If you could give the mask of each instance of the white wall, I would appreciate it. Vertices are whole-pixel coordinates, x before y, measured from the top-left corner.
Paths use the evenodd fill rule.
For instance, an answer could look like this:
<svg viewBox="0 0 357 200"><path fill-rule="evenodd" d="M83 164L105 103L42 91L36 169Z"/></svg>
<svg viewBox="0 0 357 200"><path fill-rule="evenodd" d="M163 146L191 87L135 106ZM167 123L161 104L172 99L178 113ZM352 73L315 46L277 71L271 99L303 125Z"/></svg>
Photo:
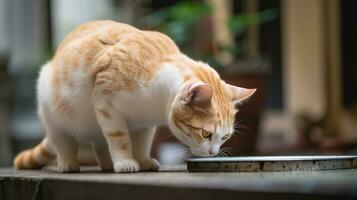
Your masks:
<svg viewBox="0 0 357 200"><path fill-rule="evenodd" d="M112 4L113 0L52 0L52 18L53 46L57 47L64 37L78 25L89 21L101 19L115 19L117 14L115 8Z"/></svg>

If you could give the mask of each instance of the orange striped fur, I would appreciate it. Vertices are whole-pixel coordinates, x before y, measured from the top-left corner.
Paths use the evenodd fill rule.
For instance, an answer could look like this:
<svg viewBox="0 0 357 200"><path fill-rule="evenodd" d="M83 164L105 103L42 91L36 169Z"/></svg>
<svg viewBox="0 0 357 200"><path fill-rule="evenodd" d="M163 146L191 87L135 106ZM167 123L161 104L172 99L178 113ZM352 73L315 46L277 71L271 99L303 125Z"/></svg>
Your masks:
<svg viewBox="0 0 357 200"><path fill-rule="evenodd" d="M55 155L52 154L48 151L47 151L42 143L41 143L32 149L26 150L17 155L14 161L14 166L18 169L37 169L41 168L54 159L55 159Z"/></svg>

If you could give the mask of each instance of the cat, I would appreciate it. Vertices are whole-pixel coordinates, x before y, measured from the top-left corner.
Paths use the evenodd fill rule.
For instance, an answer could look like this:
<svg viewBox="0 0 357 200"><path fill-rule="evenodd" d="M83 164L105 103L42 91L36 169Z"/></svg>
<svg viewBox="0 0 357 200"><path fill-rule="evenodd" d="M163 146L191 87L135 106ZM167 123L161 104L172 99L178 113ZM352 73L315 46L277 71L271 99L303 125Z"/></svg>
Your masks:
<svg viewBox="0 0 357 200"><path fill-rule="evenodd" d="M79 26L67 36L57 49L53 59L43 66L40 72L37 85L38 112L46 133L45 138L34 148L22 152L14 159L14 164L17 169L34 169L43 167L57 157L59 172L78 172L80 168L77 158L78 143L89 143L93 148L98 165L104 170L113 170L118 173L145 171L155 171L159 169L158 161L150 157L149 151L157 125L168 125L173 135L189 147L192 153L197 156L214 156L218 154L221 145L230 138L234 130L234 117L237 111L235 105L248 99L256 90L229 85L222 80L217 72L207 64L193 60L183 54L169 37L159 32L140 30L127 24L106 20L87 22Z"/></svg>

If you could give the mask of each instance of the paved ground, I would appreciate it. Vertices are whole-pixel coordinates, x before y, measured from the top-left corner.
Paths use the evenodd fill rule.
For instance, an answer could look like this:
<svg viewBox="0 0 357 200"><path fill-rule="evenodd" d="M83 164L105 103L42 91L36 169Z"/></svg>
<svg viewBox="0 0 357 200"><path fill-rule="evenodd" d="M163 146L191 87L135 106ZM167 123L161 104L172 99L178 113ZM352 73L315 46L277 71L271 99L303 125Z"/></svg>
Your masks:
<svg viewBox="0 0 357 200"><path fill-rule="evenodd" d="M111 199L115 198L126 199L150 199L152 198L169 200L178 199L221 199L230 198L249 199L278 199L282 198L297 199L357 199L357 170L346 170L303 172L267 172L245 173L188 173L183 166L167 168L160 172L125 174L103 173L93 168L84 168L81 173L75 174L58 174L54 168L35 171L18 171L11 169L0 169L0 199L97 199Z"/></svg>

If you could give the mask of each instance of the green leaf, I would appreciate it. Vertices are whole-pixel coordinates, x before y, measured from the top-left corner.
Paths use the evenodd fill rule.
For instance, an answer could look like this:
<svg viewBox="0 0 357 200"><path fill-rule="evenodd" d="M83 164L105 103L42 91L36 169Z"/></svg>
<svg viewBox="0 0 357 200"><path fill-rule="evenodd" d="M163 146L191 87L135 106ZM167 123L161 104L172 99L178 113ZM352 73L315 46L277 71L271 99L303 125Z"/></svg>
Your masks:
<svg viewBox="0 0 357 200"><path fill-rule="evenodd" d="M235 15L230 18L228 22L228 26L229 26L234 35L238 36L244 33L249 27L254 26L260 25L264 23L270 22L278 17L278 12L276 8L271 8L273 9L267 9L260 12L258 12L254 14L246 14L246 13Z"/></svg>

